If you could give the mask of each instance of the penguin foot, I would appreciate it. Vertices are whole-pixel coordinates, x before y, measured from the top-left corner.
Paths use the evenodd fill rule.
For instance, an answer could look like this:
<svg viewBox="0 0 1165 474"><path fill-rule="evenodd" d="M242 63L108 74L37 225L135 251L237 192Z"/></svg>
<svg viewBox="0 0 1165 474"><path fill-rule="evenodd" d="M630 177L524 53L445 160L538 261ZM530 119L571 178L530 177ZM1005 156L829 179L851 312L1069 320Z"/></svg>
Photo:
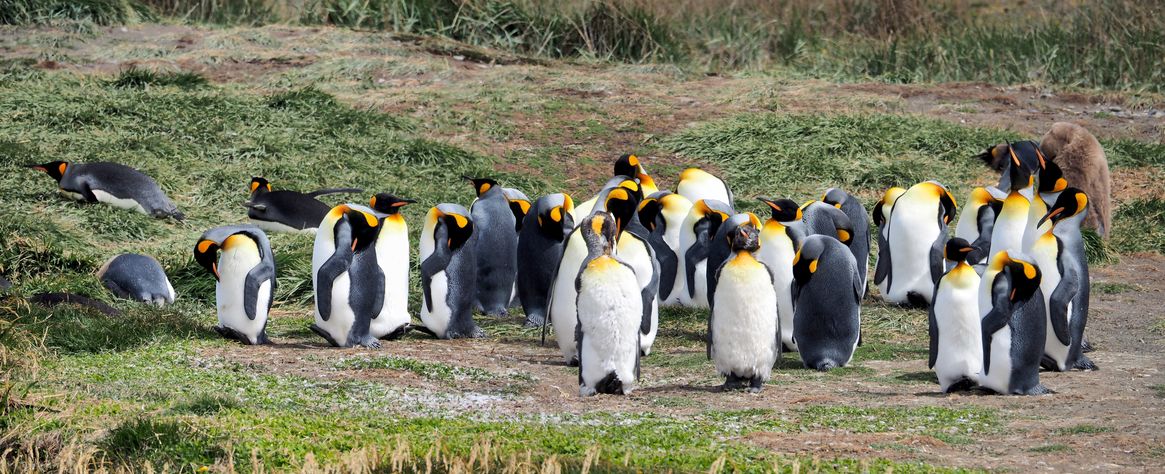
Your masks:
<svg viewBox="0 0 1165 474"><path fill-rule="evenodd" d="M916 292L908 292L906 296L907 296L907 303L905 306L912 308L928 308L930 305L924 296Z"/></svg>
<svg viewBox="0 0 1165 474"><path fill-rule="evenodd" d="M1091 345L1089 340L1086 338L1084 338L1081 343L1081 351L1085 353L1093 352L1095 350L1093 346Z"/></svg>
<svg viewBox="0 0 1165 474"><path fill-rule="evenodd" d="M965 377L954 382L945 389L944 393L951 393L959 391L969 391L973 389L977 384L974 380Z"/></svg>
<svg viewBox="0 0 1165 474"><path fill-rule="evenodd" d="M574 357L567 361L566 365L569 367L578 367L579 365L579 359L576 357Z"/></svg>
<svg viewBox="0 0 1165 474"><path fill-rule="evenodd" d="M1092 371L1099 370L1098 366L1092 361L1088 357L1081 355L1072 367L1074 369L1088 371Z"/></svg>
<svg viewBox="0 0 1165 474"><path fill-rule="evenodd" d="M543 315L533 314L527 314L526 320L523 325L524 328L537 328L541 327L544 323L545 318Z"/></svg>
<svg viewBox="0 0 1165 474"><path fill-rule="evenodd" d="M259 334L257 339L259 345L268 345L273 343L268 337L265 332L265 330L261 330Z"/></svg>
<svg viewBox="0 0 1165 474"><path fill-rule="evenodd" d="M728 374L724 383L720 388L721 392L731 391L735 391L744 388L744 381L747 379L730 374Z"/></svg>
<svg viewBox="0 0 1165 474"><path fill-rule="evenodd" d="M366 336L358 342L360 346L373 349L377 349L381 348L381 343L377 338L370 336Z"/></svg>
<svg viewBox="0 0 1165 474"><path fill-rule="evenodd" d="M751 393L759 393L762 391L765 381L760 377L754 377L750 380L749 391Z"/></svg>
<svg viewBox="0 0 1165 474"><path fill-rule="evenodd" d="M1013 390L1011 394L1022 395L1045 395L1054 394L1055 392L1049 389L1045 386L1041 384L1037 384L1037 385L1027 390Z"/></svg>

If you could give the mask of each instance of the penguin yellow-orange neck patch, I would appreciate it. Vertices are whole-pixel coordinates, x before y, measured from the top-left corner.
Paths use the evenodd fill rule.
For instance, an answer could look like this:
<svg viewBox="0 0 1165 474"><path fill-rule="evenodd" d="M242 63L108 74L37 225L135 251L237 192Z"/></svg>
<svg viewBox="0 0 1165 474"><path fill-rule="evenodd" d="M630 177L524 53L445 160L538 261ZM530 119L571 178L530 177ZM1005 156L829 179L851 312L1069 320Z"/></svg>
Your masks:
<svg viewBox="0 0 1165 474"><path fill-rule="evenodd" d="M604 224L605 218L601 216L597 216L592 219L592 230L597 234L602 234L602 228Z"/></svg>
<svg viewBox="0 0 1165 474"><path fill-rule="evenodd" d="M203 240L198 243L197 248L200 253L207 253L211 246L215 245L215 242L208 240Z"/></svg>

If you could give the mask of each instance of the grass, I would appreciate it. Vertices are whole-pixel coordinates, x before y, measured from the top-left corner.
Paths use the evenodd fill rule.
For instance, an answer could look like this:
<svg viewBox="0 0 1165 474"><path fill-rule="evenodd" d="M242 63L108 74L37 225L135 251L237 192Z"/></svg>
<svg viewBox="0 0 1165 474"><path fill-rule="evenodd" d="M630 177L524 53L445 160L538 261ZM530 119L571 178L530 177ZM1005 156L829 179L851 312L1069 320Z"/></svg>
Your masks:
<svg viewBox="0 0 1165 474"><path fill-rule="evenodd" d="M1121 204L1114 212L1113 223L1114 230L1110 242L1113 248L1122 253L1141 252L1145 251L1161 253L1165 253L1165 200L1151 198L1135 200Z"/></svg>
<svg viewBox="0 0 1165 474"><path fill-rule="evenodd" d="M108 82L110 86L122 88L137 88L174 86L183 89L191 89L207 85L207 79L196 73L185 71L171 72L167 73L148 70L135 67L131 67L121 72L115 79Z"/></svg>
<svg viewBox="0 0 1165 474"><path fill-rule="evenodd" d="M1100 426L1088 424L1082 424L1055 430L1055 434L1060 435L1092 434L1104 433L1113 431L1113 429L1109 427Z"/></svg>
<svg viewBox="0 0 1165 474"><path fill-rule="evenodd" d="M967 436L997 432L1002 425L996 413L989 409L978 407L953 409L940 407L900 407L888 406L872 408L864 408L845 406L812 406L800 412L800 424L804 427L843 430L852 433L871 433L894 432L930 435L945 441Z"/></svg>
<svg viewBox="0 0 1165 474"><path fill-rule="evenodd" d="M460 379L468 379L478 381L493 379L495 375L488 371L471 367L463 367L440 363L433 363L405 357L381 356L381 357L346 359L340 361L335 364L335 368L346 369L386 369L406 371L414 373L423 378L428 379L449 382Z"/></svg>
<svg viewBox="0 0 1165 474"><path fill-rule="evenodd" d="M1136 285L1117 282L1093 282L1091 286L1092 292L1099 294L1121 294L1134 291L1138 291L1141 289Z"/></svg>
<svg viewBox="0 0 1165 474"><path fill-rule="evenodd" d="M1068 446L1063 444L1055 443L1056 444L1051 444L1034 447L1029 449L1028 451L1036 453L1060 453L1069 451L1072 449Z"/></svg>

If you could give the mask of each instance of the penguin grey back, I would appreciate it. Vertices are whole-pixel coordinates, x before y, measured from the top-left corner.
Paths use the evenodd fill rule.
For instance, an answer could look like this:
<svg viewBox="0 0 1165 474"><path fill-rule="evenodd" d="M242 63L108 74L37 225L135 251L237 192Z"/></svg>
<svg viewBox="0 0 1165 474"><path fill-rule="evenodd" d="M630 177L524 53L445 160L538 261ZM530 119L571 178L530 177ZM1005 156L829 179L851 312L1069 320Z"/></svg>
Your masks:
<svg viewBox="0 0 1165 474"><path fill-rule="evenodd" d="M823 371L846 365L852 358L854 350L861 340L860 316L861 284L853 255L846 246L836 239L822 235L809 235L794 259L793 297L795 308L793 338L796 343L805 367Z"/></svg>
<svg viewBox="0 0 1165 474"><path fill-rule="evenodd" d="M98 192L105 193L119 199L129 199L140 205L145 213L154 217L172 217L178 220L184 219L184 215L177 208L151 177L131 167L117 163L107 162L82 163L74 164L59 161L35 166L33 168L44 171L58 180L60 189L81 195L86 202L99 202Z"/></svg>
<svg viewBox="0 0 1165 474"><path fill-rule="evenodd" d="M121 254L112 258L103 265L97 274L103 285L117 296L123 298L132 299L161 306L167 303L173 303L176 296L164 270L158 262L153 257L137 254Z"/></svg>
<svg viewBox="0 0 1165 474"><path fill-rule="evenodd" d="M517 251L517 287L519 298L526 314L526 323L528 327L541 326L546 315L550 288L553 283L553 278L562 257L564 240L574 226L570 211L574 207L568 195L559 193L541 197L535 203L533 211L525 214L519 235Z"/></svg>
<svg viewBox="0 0 1165 474"><path fill-rule="evenodd" d="M477 259L475 252L478 247L476 225L470 217L470 212L460 205L445 203L436 206L438 219L433 229L433 251L421 264L423 303L431 311L434 306L432 285L434 275L444 272L447 288L445 303L452 311L445 333L435 335L441 338L484 337L484 332L473 320L473 308L477 295Z"/></svg>
<svg viewBox="0 0 1165 474"><path fill-rule="evenodd" d="M844 244L848 247L853 240L855 235L854 224L846 214L840 209L820 201L812 201L802 208L803 217L806 235L822 235L832 237Z"/></svg>
<svg viewBox="0 0 1165 474"><path fill-rule="evenodd" d="M474 224L474 232L477 279L477 303L487 315L506 315L516 277L517 242L516 219L502 188L492 180L484 179L473 179L474 184L478 192L478 197L471 207L470 213Z"/></svg>
<svg viewBox="0 0 1165 474"><path fill-rule="evenodd" d="M1039 370L1044 351L1047 326L1047 316L1042 292L1039 288L1041 273L1033 264L1018 260L1013 260L996 276L992 286L993 309L981 320L984 351L984 373L990 375L991 369L993 336L1006 325L1010 330L1010 348L1011 372L1009 376L1008 393L1027 395L1050 393L1039 381Z"/></svg>
<svg viewBox="0 0 1165 474"><path fill-rule="evenodd" d="M864 206L859 198L839 188L829 188L822 197L822 202L840 209L850 221L853 232L849 247L855 258L858 268L859 275L863 284L863 296L866 292L867 284L867 274L871 241L869 229L869 220Z"/></svg>

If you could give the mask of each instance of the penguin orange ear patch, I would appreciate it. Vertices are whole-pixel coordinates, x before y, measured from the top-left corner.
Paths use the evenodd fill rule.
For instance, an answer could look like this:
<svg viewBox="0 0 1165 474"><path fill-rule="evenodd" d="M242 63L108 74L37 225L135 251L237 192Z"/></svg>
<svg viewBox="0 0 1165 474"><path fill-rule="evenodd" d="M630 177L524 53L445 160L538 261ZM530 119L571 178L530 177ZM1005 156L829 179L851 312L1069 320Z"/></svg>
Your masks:
<svg viewBox="0 0 1165 474"><path fill-rule="evenodd" d="M67 168L67 164L65 163L61 163L59 166L59 171L61 175L64 175Z"/></svg>
<svg viewBox="0 0 1165 474"><path fill-rule="evenodd" d="M256 181L253 181L251 184L250 189L253 193L259 186L259 183Z"/></svg>
<svg viewBox="0 0 1165 474"><path fill-rule="evenodd" d="M549 214L551 219L556 222L561 222L562 218L562 207L555 207L551 209ZM541 217L539 217L539 222L541 225Z"/></svg>
<svg viewBox="0 0 1165 474"><path fill-rule="evenodd" d="M456 224L459 228L465 228L468 224L468 219L464 216L456 214L452 214L452 218L453 217Z"/></svg>
<svg viewBox="0 0 1165 474"><path fill-rule="evenodd" d="M837 229L838 238L841 242L845 243L851 240L851 236L849 232L843 229Z"/></svg>
<svg viewBox="0 0 1165 474"><path fill-rule="evenodd" d="M819 260L814 260L810 262L809 267L810 273L815 273L818 265Z"/></svg>
<svg viewBox="0 0 1165 474"><path fill-rule="evenodd" d="M216 245L213 241L207 240L203 240L198 243L197 248L200 253L206 253L212 245Z"/></svg>

